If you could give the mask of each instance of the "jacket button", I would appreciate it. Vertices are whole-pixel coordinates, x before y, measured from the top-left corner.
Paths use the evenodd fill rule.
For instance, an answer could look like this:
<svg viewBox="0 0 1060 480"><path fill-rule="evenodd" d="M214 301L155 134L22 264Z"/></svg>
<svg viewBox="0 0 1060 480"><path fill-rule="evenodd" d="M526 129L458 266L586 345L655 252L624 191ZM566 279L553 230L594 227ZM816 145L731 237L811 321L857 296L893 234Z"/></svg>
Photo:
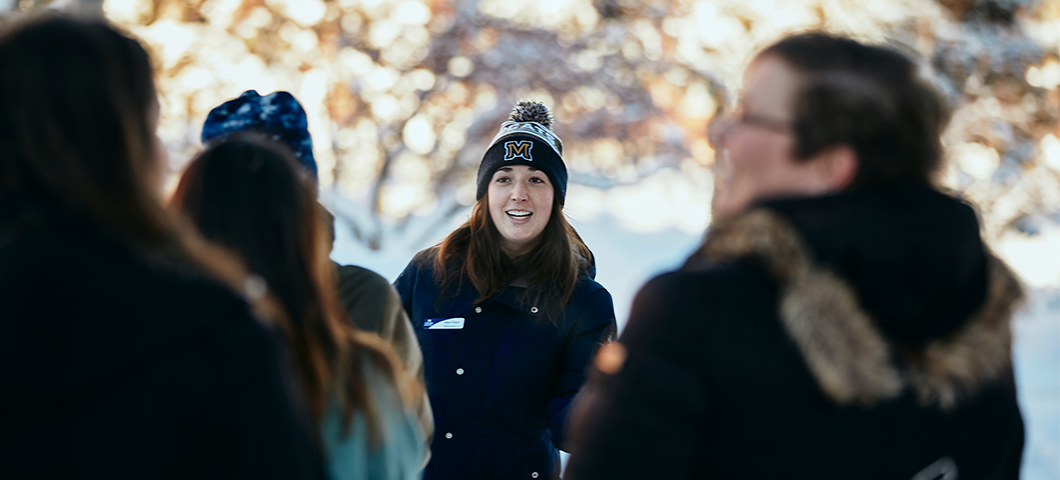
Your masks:
<svg viewBox="0 0 1060 480"><path fill-rule="evenodd" d="M538 478L539 475L538 472L532 472L531 474L531 478Z"/></svg>
<svg viewBox="0 0 1060 480"><path fill-rule="evenodd" d="M464 374L464 370L463 368L459 368L456 370L456 374L458 375L462 375Z"/></svg>
<svg viewBox="0 0 1060 480"><path fill-rule="evenodd" d="M474 311L476 312L474 313L481 313L482 311L482 307L478 306L479 307L475 307Z"/></svg>
<svg viewBox="0 0 1060 480"><path fill-rule="evenodd" d="M446 440L447 439L451 439L453 438L453 434L451 432L447 432L445 435Z"/></svg>
<svg viewBox="0 0 1060 480"><path fill-rule="evenodd" d="M531 307L530 312L534 314L538 313L539 310L538 307L534 306L535 307ZM535 476L534 478L536 478Z"/></svg>

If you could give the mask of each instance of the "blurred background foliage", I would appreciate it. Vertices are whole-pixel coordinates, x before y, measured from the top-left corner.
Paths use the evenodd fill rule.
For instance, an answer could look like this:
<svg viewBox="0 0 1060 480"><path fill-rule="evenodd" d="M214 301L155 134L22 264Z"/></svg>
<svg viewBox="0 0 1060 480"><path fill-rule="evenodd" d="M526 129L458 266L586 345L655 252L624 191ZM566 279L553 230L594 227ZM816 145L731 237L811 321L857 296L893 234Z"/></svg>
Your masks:
<svg viewBox="0 0 1060 480"><path fill-rule="evenodd" d="M154 50L163 109L159 133L170 151L170 188L200 145L201 126L210 109L248 89L291 91L305 105L319 165L322 200L337 214L335 260L370 267L393 280L416 251L440 240L455 224L464 220L474 199L474 174L482 154L516 99L538 99L553 108L571 176L565 210L600 260L597 278L613 293L619 325L624 323L631 299L646 279L681 264L709 224L714 151L707 139L708 124L733 103L743 67L756 50L791 32L820 29L893 45L913 56L953 107L954 117L944 137L949 159L940 181L979 206L987 239L1032 288L1028 306L1014 325L1014 356L1021 407L1028 428L1022 479L1060 479L1060 128L1060 0L68 0L0 0L0 23L37 10L59 8L104 15L141 38Z"/></svg>
<svg viewBox="0 0 1060 480"><path fill-rule="evenodd" d="M955 114L945 139L950 159L942 182L979 205L989 238L1016 231L1029 236L1060 221L1060 0L452 0L0 0L0 10L15 12L62 6L98 11L145 40L155 51L163 104L160 134L170 150L171 183L198 149L202 122L211 108L247 89L291 91L307 109L324 196L358 240L374 251L395 242L419 245L444 233L474 199L474 174L484 149L516 99L542 100L555 111L557 132L564 140L572 185L567 211L583 218L609 213L635 229L650 230L675 226L689 232L702 231L708 223L714 152L705 135L709 122L734 100L740 73L753 52L789 32L820 29L893 45L918 58L924 72L949 99Z"/></svg>

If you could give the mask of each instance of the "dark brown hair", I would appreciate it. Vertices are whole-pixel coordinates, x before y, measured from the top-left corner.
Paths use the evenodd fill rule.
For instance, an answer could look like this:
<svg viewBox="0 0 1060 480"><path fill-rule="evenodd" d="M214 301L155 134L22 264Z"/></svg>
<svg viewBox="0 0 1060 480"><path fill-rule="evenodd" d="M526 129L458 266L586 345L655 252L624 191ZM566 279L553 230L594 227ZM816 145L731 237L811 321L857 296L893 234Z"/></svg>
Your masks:
<svg viewBox="0 0 1060 480"><path fill-rule="evenodd" d="M244 280L242 267L221 249L210 244L162 207L154 178L161 172L155 145L154 123L157 99L149 55L139 42L103 22L78 20L56 16L44 16L11 26L0 38L0 146L0 196L19 204L21 212L44 212L55 220L92 226L154 260L190 267L220 279L239 292Z"/></svg>
<svg viewBox="0 0 1060 480"><path fill-rule="evenodd" d="M500 292L516 279L525 279L529 284L522 301L541 305L546 318L554 322L574 291L579 275L588 272L593 266L595 261L591 252L565 217L560 204L553 200L550 218L541 234L537 245L527 253L512 259L502 249L502 238L489 213L488 193L474 205L471 218L434 247L435 280L443 285L443 295L453 289L458 289L466 277L480 294L475 303L481 302Z"/></svg>
<svg viewBox="0 0 1060 480"><path fill-rule="evenodd" d="M942 155L941 134L948 120L949 112L938 92L919 75L916 64L900 52L888 48L863 44L852 39L815 32L790 36L762 50L756 57L777 56L802 75L802 87L796 97L794 115L795 154L797 158L808 158L830 147L845 144L855 150L859 163L853 187L910 181L929 182L939 169Z"/></svg>
<svg viewBox="0 0 1060 480"><path fill-rule="evenodd" d="M410 403L415 387L401 369L395 353L377 336L359 331L349 321L335 294L335 270L328 258L330 247L312 181L306 176L289 150L281 145L244 133L210 146L192 161L182 177L171 203L190 218L207 238L231 249L241 256L250 272L261 276L286 313L283 325L292 354L294 366L309 402L312 417L319 425L331 395L338 394L343 406L343 431L348 433L355 410L363 411L372 439L380 440L378 415L370 400L363 373L363 362L372 361L382 368Z"/></svg>

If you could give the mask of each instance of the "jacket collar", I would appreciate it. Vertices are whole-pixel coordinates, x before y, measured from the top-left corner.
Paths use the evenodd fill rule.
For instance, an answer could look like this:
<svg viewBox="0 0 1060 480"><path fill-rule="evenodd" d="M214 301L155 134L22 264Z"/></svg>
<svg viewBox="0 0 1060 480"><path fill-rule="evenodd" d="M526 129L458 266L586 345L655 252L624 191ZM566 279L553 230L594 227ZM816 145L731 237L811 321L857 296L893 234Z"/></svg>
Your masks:
<svg viewBox="0 0 1060 480"><path fill-rule="evenodd" d="M1008 267L992 253L987 252L987 295L984 304L962 326L947 336L916 347L898 346L884 337L871 316L859 304L857 292L849 283L813 260L805 243L785 219L767 209L758 209L712 226L704 244L692 259L717 261L753 258L761 262L780 285L780 319L824 393L836 403L869 405L898 396L907 388L912 388L922 404L936 404L944 409L953 407L962 396L974 393L985 385L1011 372L1011 319L1013 311L1022 297L1022 288Z"/></svg>

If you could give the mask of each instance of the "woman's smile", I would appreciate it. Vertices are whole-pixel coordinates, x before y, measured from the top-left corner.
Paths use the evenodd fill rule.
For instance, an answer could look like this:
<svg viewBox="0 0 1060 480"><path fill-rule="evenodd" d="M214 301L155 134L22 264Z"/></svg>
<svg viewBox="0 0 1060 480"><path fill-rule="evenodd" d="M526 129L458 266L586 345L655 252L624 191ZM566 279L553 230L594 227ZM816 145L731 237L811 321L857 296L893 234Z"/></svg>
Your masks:
<svg viewBox="0 0 1060 480"><path fill-rule="evenodd" d="M555 190L545 172L523 165L514 165L500 168L494 174L488 188L489 213L493 222L504 242L504 248L511 254L517 255L524 253L534 245L544 230L551 216Z"/></svg>

